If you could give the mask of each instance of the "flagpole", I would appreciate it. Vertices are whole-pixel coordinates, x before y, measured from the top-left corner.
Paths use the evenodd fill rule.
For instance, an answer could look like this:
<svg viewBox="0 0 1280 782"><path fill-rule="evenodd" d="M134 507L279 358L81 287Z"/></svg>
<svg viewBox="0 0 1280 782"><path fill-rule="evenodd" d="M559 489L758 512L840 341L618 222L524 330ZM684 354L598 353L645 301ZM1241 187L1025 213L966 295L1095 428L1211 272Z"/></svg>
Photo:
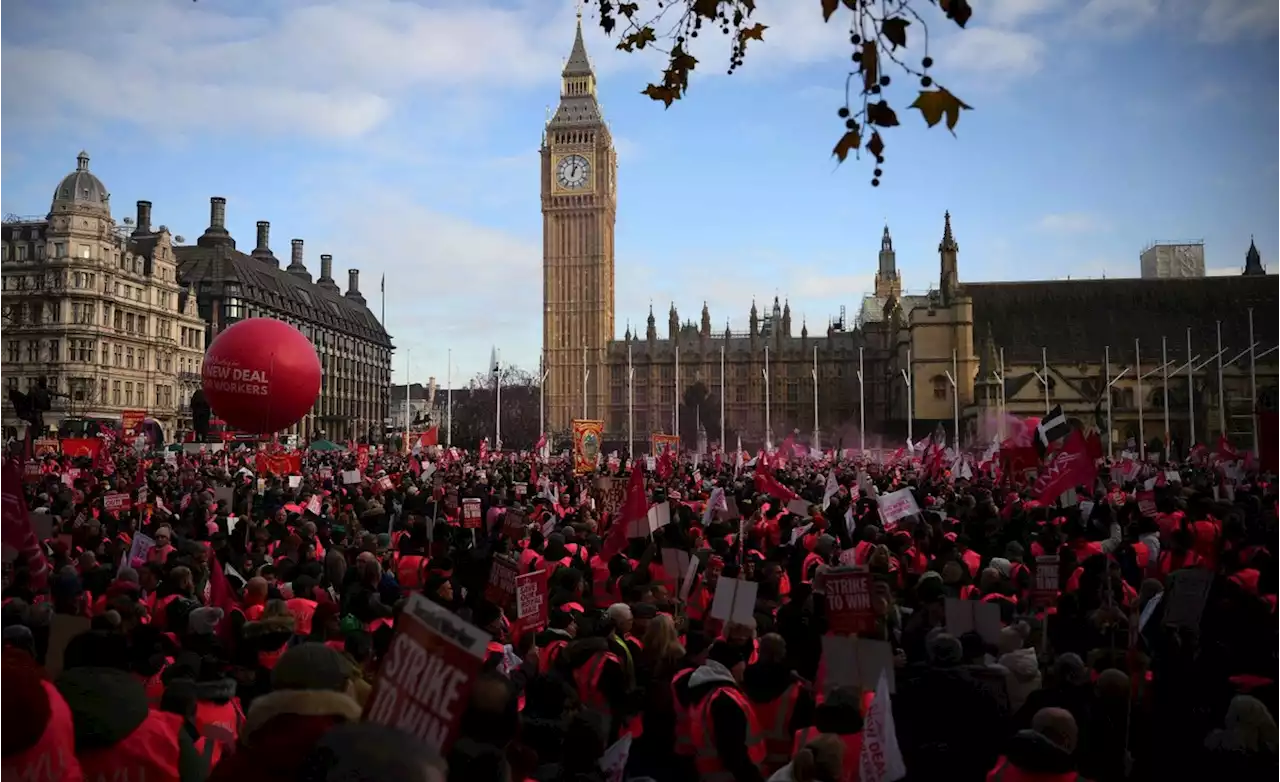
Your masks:
<svg viewBox="0 0 1280 782"><path fill-rule="evenodd" d="M862 456L865 452L865 400L864 377L864 348L859 346L859 360L858 364L857 377L859 384L859 417L860 421L859 428L859 455Z"/></svg>
<svg viewBox="0 0 1280 782"><path fill-rule="evenodd" d="M726 394L726 389L724 389L724 344L722 341L721 346L721 436L719 436L719 443L721 443L721 451L728 451L728 443L724 442L724 412L724 394Z"/></svg>
<svg viewBox="0 0 1280 782"><path fill-rule="evenodd" d="M627 366L628 394L627 431L628 450L627 448L628 459L633 461L635 459L634 450L633 427L634 403L634 369L632 361L632 344L628 340Z"/></svg>
<svg viewBox="0 0 1280 782"><path fill-rule="evenodd" d="M958 457L961 445L959 428L958 423L959 419L958 410L958 352L953 348L952 374L953 408L953 426L954 446Z"/></svg>
<svg viewBox="0 0 1280 782"><path fill-rule="evenodd" d="M1109 345L1104 348L1104 371L1105 375L1104 382L1104 392L1106 396L1106 420L1107 430L1106 434L1107 456L1110 461L1113 455L1112 418L1112 408L1109 351Z"/></svg>
<svg viewBox="0 0 1280 782"><path fill-rule="evenodd" d="M452 352L450 347L447 352L447 359L448 365L446 378L446 447L451 449L452 425L452 384L451 380L452 366L452 362L451 358Z"/></svg>
<svg viewBox="0 0 1280 782"><path fill-rule="evenodd" d="M1005 418L1007 414L1007 404L1005 396L1005 370L1004 349L1000 348L999 352L998 403L999 418L998 425L998 436L1003 443L1005 432Z"/></svg>
<svg viewBox="0 0 1280 782"><path fill-rule="evenodd" d="M764 354L764 363L763 376L765 383L765 392L764 396L765 406L765 447L764 449L766 453L771 450L770 389L769 364L769 346L766 344Z"/></svg>
<svg viewBox="0 0 1280 782"><path fill-rule="evenodd" d="M392 403L390 386L388 386L385 400L387 405L384 415L379 416L379 430L380 438L385 441L389 439L386 432L386 421L392 417ZM385 273L383 273L381 287L381 315L380 322L385 332L386 323L385 308L386 304L385 291ZM406 453L408 450L408 442L405 443Z"/></svg>
<svg viewBox="0 0 1280 782"><path fill-rule="evenodd" d="M1223 377L1223 353L1221 327L1221 322L1219 319L1216 323L1216 338L1218 354L1217 361L1217 378L1219 389L1219 397L1218 404L1220 437L1229 439L1226 424L1226 400Z"/></svg>
<svg viewBox="0 0 1280 782"><path fill-rule="evenodd" d="M546 366L544 349L540 358L540 365L539 370L540 374L539 387L539 440L546 434L545 417L545 387L546 381L549 371Z"/></svg>
<svg viewBox="0 0 1280 782"><path fill-rule="evenodd" d="M1168 387L1169 378L1168 373L1169 362L1167 356L1167 337L1162 336L1162 371L1163 417L1164 429L1163 433L1164 453L1165 460L1169 462L1170 430L1169 398Z"/></svg>
<svg viewBox="0 0 1280 782"><path fill-rule="evenodd" d="M1257 400L1256 345L1254 332L1253 309L1247 309L1248 318L1248 331L1250 363L1250 412L1252 436L1252 449L1255 460L1260 456L1259 445Z"/></svg>
<svg viewBox="0 0 1280 782"><path fill-rule="evenodd" d="M820 448L819 427L819 400L818 377L818 349L816 344L813 349L813 366L812 370L813 384L814 419L813 428L813 444L814 448Z"/></svg>
<svg viewBox="0 0 1280 782"><path fill-rule="evenodd" d="M1140 461L1146 461L1146 447L1143 408L1143 389L1142 382L1143 378L1141 362L1140 345L1139 339L1135 337L1135 374L1137 385L1136 389L1138 420L1138 444Z"/></svg>
<svg viewBox="0 0 1280 782"><path fill-rule="evenodd" d="M498 352L494 368L496 409L495 410L495 440L494 445L496 450L501 450L501 373L500 352Z"/></svg>
<svg viewBox="0 0 1280 782"><path fill-rule="evenodd" d="M410 409L410 389L411 385L410 378L410 350L406 348L405 356L406 358L406 367L405 384L406 388L405 399L404 437L403 444L407 451L409 447Z"/></svg>
<svg viewBox="0 0 1280 782"><path fill-rule="evenodd" d="M583 411L583 420L587 420L588 414L588 383L590 371L587 364L588 360L587 356L588 348L584 342L583 349L583 387L582 391Z"/></svg>
<svg viewBox="0 0 1280 782"><path fill-rule="evenodd" d="M1049 378L1047 360L1047 349L1042 346L1042 365L1043 375L1042 382L1044 387L1045 401L1045 409L1047 414L1051 411L1050 400Z"/></svg>
<svg viewBox="0 0 1280 782"><path fill-rule="evenodd" d="M1188 451L1196 443L1194 413L1195 409L1194 390L1194 360L1191 355L1192 345L1192 329L1188 326L1187 333L1187 349L1188 353L1187 374L1189 391L1188 396L1189 424L1189 435Z"/></svg>
<svg viewBox="0 0 1280 782"><path fill-rule="evenodd" d="M680 385L679 376L680 365L679 360L679 346L677 341L674 347L674 364L673 411L673 434L678 438L680 434L679 421L680 395L679 390Z"/></svg>
<svg viewBox="0 0 1280 782"><path fill-rule="evenodd" d="M911 359L911 349L908 347L907 352L906 368L900 370L906 386L907 392L906 412L907 424L907 438L909 443L914 447L913 432L913 425L914 407Z"/></svg>

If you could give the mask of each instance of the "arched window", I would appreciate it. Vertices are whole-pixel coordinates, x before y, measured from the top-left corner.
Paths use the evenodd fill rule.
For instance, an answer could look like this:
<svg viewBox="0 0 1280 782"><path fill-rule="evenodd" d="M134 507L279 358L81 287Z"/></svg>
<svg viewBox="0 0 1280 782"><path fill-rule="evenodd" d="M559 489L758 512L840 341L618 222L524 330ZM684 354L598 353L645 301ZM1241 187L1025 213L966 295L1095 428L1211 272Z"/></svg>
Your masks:
<svg viewBox="0 0 1280 782"><path fill-rule="evenodd" d="M1164 391L1163 386L1158 386L1149 393L1147 400L1147 406L1156 410L1163 410L1164 404Z"/></svg>
<svg viewBox="0 0 1280 782"><path fill-rule="evenodd" d="M932 389L934 398L940 400L944 400L948 398L949 382L945 376L941 375L936 375L931 380Z"/></svg>

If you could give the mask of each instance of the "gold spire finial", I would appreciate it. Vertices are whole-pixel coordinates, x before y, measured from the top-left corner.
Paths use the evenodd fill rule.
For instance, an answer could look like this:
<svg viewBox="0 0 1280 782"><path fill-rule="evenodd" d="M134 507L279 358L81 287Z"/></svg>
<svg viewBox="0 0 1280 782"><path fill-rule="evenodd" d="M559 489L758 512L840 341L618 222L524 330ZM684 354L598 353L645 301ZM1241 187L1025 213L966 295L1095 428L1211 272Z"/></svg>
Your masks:
<svg viewBox="0 0 1280 782"><path fill-rule="evenodd" d="M582 12L583 0L577 0L576 5L576 17L580 24L582 17Z"/></svg>

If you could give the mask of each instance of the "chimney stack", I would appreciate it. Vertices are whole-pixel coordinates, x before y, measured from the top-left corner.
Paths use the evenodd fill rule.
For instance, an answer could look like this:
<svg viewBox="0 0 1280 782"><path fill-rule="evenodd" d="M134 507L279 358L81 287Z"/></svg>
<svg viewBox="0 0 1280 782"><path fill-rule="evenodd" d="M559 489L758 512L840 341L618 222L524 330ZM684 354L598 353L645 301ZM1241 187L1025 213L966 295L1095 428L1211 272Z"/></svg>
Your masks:
<svg viewBox="0 0 1280 782"><path fill-rule="evenodd" d="M292 246L290 267L305 267L303 258L304 252L304 240L300 239L293 239L291 243Z"/></svg>
<svg viewBox="0 0 1280 782"><path fill-rule="evenodd" d="M319 281L329 280L332 278L332 262L333 258L331 254L322 254L320 257L321 264Z"/></svg>
<svg viewBox="0 0 1280 782"><path fill-rule="evenodd" d="M147 234L151 233L151 220L152 202L144 200L139 200L136 205L137 209L136 216L136 222L134 234Z"/></svg>
<svg viewBox="0 0 1280 782"><path fill-rule="evenodd" d="M359 269L350 269L348 273L349 277L349 287L347 293L349 295L360 295L359 284Z"/></svg>
<svg viewBox="0 0 1280 782"><path fill-rule="evenodd" d="M226 205L226 199L222 197L212 197L210 200L211 207L210 216L210 228L225 231Z"/></svg>
<svg viewBox="0 0 1280 782"><path fill-rule="evenodd" d="M256 223L257 231L257 244L256 249L268 253L270 252L269 243L270 222L266 221L259 221Z"/></svg>

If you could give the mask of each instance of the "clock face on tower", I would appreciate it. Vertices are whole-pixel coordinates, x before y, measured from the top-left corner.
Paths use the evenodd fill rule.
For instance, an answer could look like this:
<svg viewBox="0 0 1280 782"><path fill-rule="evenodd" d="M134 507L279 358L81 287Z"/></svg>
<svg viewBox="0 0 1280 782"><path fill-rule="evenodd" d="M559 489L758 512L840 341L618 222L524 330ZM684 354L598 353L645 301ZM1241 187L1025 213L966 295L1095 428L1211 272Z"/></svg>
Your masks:
<svg viewBox="0 0 1280 782"><path fill-rule="evenodd" d="M590 163L584 156L573 154L560 159L556 168L556 180L561 188L572 190L580 189L588 184L590 173Z"/></svg>

